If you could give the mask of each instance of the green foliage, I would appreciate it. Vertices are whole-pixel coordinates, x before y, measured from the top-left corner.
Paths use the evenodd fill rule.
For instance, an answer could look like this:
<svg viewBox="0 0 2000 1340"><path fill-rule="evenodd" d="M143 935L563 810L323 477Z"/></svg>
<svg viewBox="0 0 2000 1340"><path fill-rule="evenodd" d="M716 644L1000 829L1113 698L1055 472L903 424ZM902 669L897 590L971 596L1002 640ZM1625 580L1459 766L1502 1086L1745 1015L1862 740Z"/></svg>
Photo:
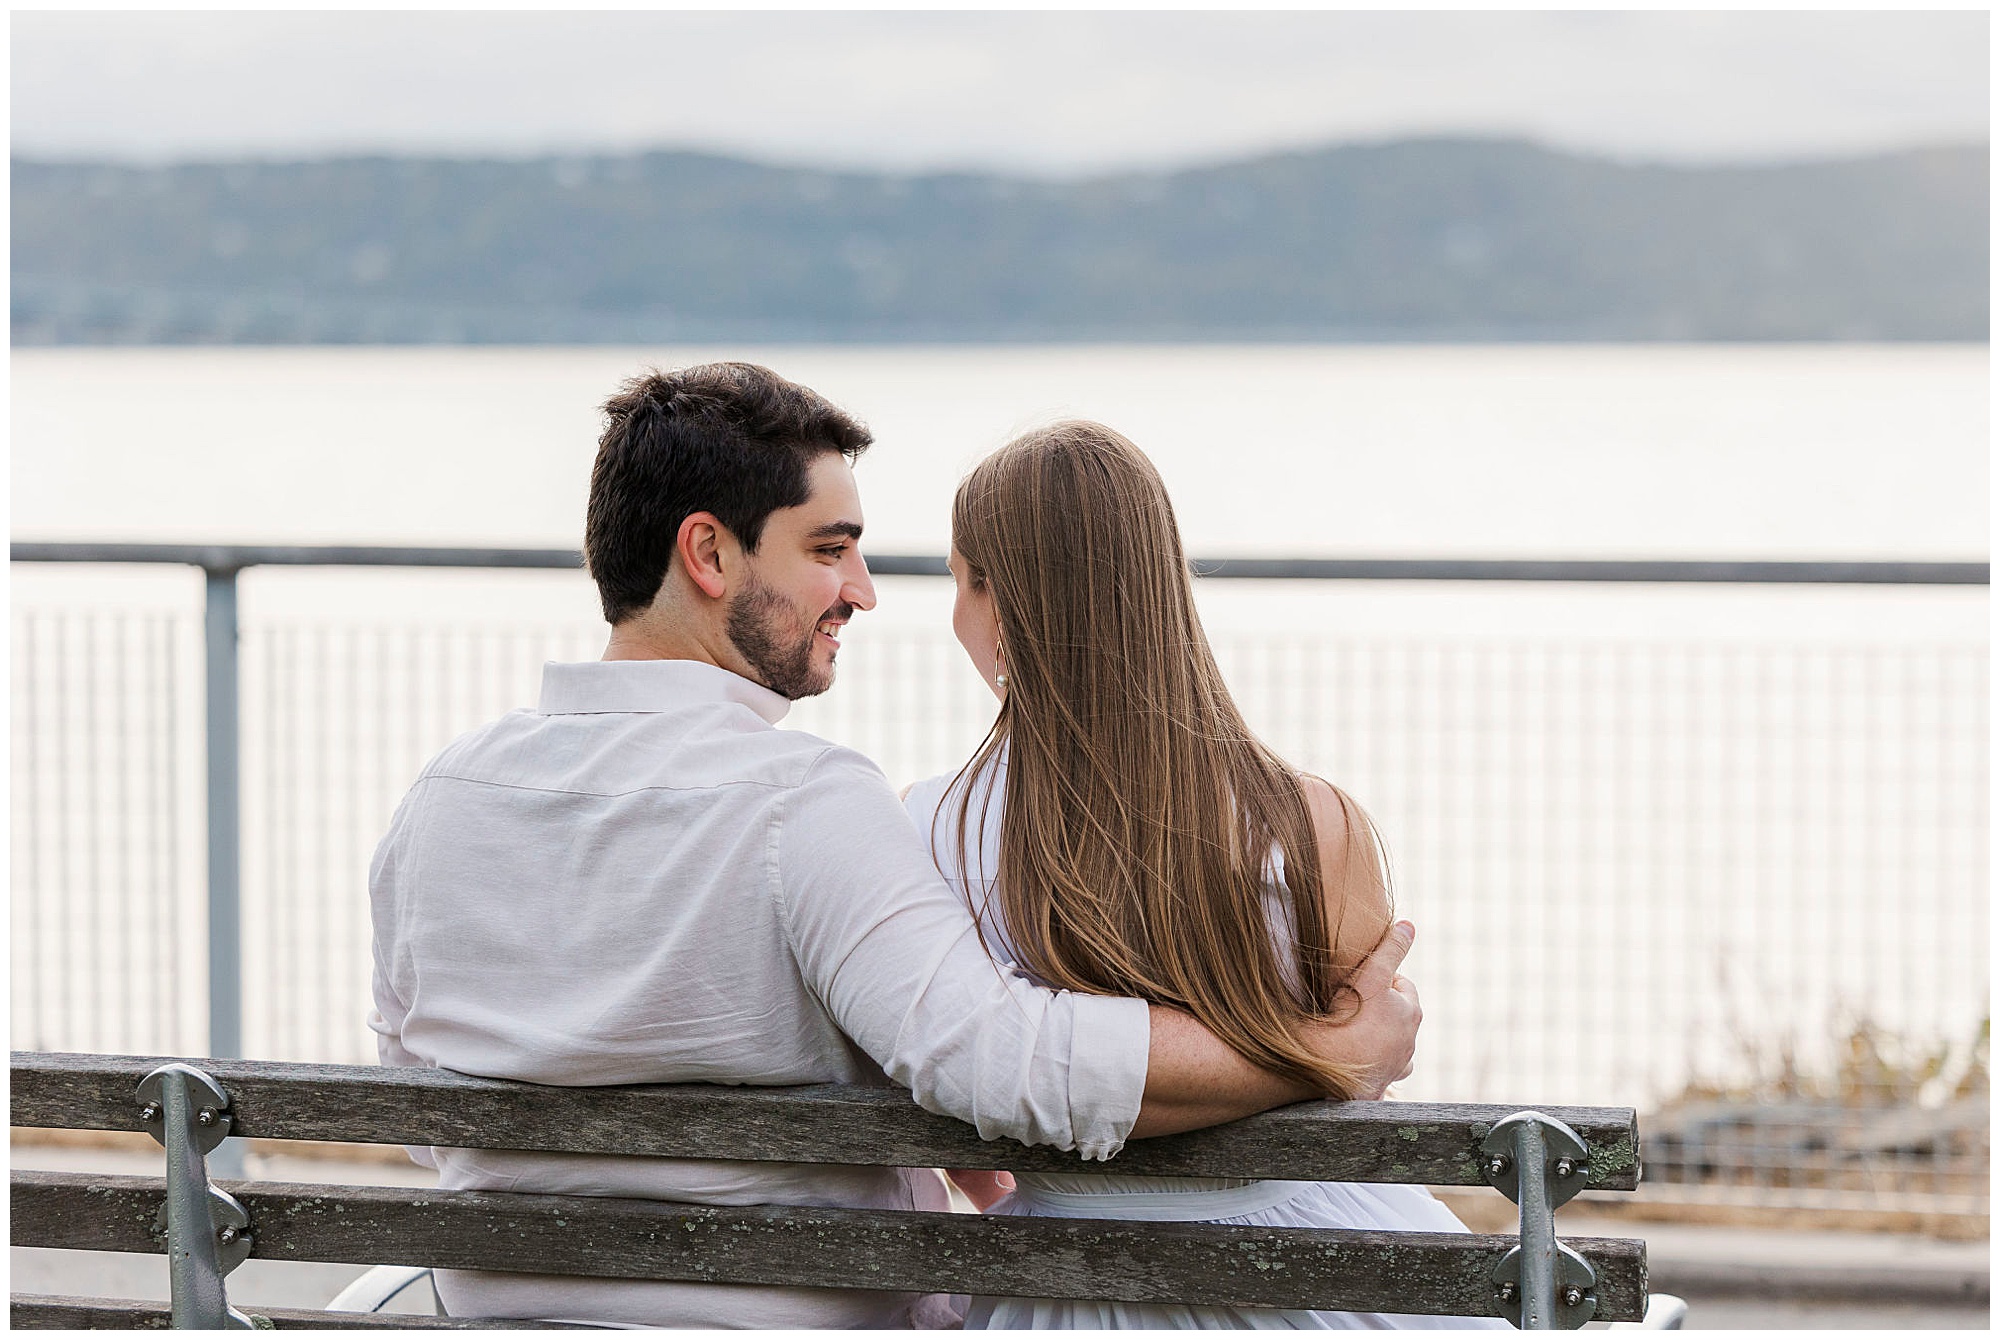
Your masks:
<svg viewBox="0 0 2000 1340"><path fill-rule="evenodd" d="M1932 1105L1985 1094L1990 1086L1990 1014L1968 1036L1957 1040L1917 1040L1897 1035L1858 1013L1835 1025L1833 1065L1810 1066L1801 1061L1796 1035L1788 1035L1768 1050L1739 1043L1749 1078L1726 1081L1696 1079L1662 1108L1667 1111L1693 1102L1738 1101L1776 1104L1805 1102L1853 1107Z"/></svg>
<svg viewBox="0 0 2000 1340"><path fill-rule="evenodd" d="M1839 1195L1874 1208L1928 1208L1983 1217L1990 1172L1990 1017L1982 1019L1975 1033L1954 1042L1912 1041L1856 1015L1838 1031L1831 1064L1805 1065L1793 1043L1747 1054L1750 1079L1726 1082L1696 1081L1645 1118L1647 1178L1653 1182L1751 1189L1762 1196L1781 1190Z"/></svg>

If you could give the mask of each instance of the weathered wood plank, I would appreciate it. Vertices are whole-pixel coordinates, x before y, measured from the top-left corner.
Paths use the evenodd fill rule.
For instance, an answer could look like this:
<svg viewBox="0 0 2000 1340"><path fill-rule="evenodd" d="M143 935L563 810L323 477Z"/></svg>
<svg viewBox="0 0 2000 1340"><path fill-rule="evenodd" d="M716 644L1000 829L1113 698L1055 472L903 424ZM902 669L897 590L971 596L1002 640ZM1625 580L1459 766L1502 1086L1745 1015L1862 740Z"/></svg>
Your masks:
<svg viewBox="0 0 2000 1340"><path fill-rule="evenodd" d="M921 1110L902 1090L823 1086L784 1088L693 1085L563 1088L465 1076L440 1070L204 1059L193 1062L220 1081L233 1098L236 1134L248 1137L895 1166L936 1166L1062 1172L1080 1169L1076 1155L1004 1141L983 1142L967 1124ZM1448 1185L1483 1185L1477 1146L1492 1124L1520 1108L1502 1104L1305 1103L1209 1130L1133 1142L1115 1160L1120 1171L1169 1176L1221 1176ZM140 1077L174 1058L14 1052L11 1121L19 1126L140 1130L133 1094ZM1593 1152L1585 1171L1588 1189L1630 1190L1639 1182L1636 1116L1631 1108L1541 1108L1577 1130Z"/></svg>
<svg viewBox="0 0 2000 1340"><path fill-rule="evenodd" d="M155 1303L108 1300L52 1295L12 1294L10 1298L10 1329L170 1329L170 1309Z"/></svg>
<svg viewBox="0 0 2000 1340"><path fill-rule="evenodd" d="M1407 1233L1002 1217L795 1207L700 1207L630 1199L221 1181L250 1211L256 1258L520 1270L591 1276L1213 1304L1489 1316L1500 1313L1490 1272L1516 1239L1503 1235ZM164 1197L164 1179L17 1171L12 1182L12 1239L16 1244L146 1252L163 1247L151 1224ZM1600 1319L1639 1320L1645 1299L1645 1245L1633 1239L1566 1239L1597 1268Z"/></svg>
<svg viewBox="0 0 2000 1340"><path fill-rule="evenodd" d="M171 1305L155 1301L99 1299L56 1295L14 1294L10 1296L10 1324L13 1329L171 1329ZM423 1314L351 1313L247 1305L238 1308L247 1315L268 1319L275 1329L590 1329L582 1326L529 1320L437 1317Z"/></svg>

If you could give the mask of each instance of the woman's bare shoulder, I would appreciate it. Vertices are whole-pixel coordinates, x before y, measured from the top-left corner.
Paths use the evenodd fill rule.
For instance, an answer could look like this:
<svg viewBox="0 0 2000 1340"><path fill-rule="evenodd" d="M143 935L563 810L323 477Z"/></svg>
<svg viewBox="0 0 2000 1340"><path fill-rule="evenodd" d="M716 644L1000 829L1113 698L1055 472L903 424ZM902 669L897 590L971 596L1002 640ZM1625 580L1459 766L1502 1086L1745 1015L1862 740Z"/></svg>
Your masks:
<svg viewBox="0 0 2000 1340"><path fill-rule="evenodd" d="M1301 771L1297 776L1316 834L1323 848L1329 846L1343 851L1351 842L1358 842L1372 850L1374 843L1358 804L1344 792L1322 777Z"/></svg>

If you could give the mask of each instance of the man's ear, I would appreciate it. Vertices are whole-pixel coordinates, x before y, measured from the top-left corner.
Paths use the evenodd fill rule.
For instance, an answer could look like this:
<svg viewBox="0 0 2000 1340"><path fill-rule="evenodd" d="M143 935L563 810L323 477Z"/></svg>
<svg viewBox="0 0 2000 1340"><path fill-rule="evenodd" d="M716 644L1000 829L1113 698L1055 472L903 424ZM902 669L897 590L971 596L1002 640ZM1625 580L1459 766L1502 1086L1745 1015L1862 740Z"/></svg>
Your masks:
<svg viewBox="0 0 2000 1340"><path fill-rule="evenodd" d="M710 512L694 512L682 521L676 536L676 554L689 577L702 592L711 598L720 599L726 595L740 557L740 547L732 533ZM731 571L725 576L725 564Z"/></svg>

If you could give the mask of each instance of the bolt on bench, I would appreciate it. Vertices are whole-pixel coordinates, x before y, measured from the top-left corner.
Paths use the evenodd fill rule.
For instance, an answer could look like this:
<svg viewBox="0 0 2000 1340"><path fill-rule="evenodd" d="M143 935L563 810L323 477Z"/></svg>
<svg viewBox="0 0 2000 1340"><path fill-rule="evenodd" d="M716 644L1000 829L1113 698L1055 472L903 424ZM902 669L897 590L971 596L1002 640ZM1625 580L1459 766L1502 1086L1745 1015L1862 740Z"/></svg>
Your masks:
<svg viewBox="0 0 2000 1340"><path fill-rule="evenodd" d="M774 1206L713 1207L620 1198L208 1180L203 1155L231 1137L904 1166L1077 1171L1073 1154L980 1139L969 1125L921 1110L899 1089L677 1085L564 1089L429 1069L13 1052L11 1124L28 1127L148 1131L166 1147L165 1178L16 1170L11 1177L13 1245L168 1254L173 1304L14 1294L15 1328L535 1326L532 1322L266 1308L254 1319L227 1303L224 1276L246 1257L711 1282L1503 1317L1526 1329L1577 1328L1589 1320L1638 1322L1647 1312L1645 1243L1622 1238L1555 1238L1553 1210L1580 1190L1633 1190L1640 1174L1632 1109L1362 1102L1302 1104L1210 1130L1133 1142L1116 1159L1120 1170L1148 1174L1496 1187L1519 1205L1520 1236L1007 1217Z"/></svg>

